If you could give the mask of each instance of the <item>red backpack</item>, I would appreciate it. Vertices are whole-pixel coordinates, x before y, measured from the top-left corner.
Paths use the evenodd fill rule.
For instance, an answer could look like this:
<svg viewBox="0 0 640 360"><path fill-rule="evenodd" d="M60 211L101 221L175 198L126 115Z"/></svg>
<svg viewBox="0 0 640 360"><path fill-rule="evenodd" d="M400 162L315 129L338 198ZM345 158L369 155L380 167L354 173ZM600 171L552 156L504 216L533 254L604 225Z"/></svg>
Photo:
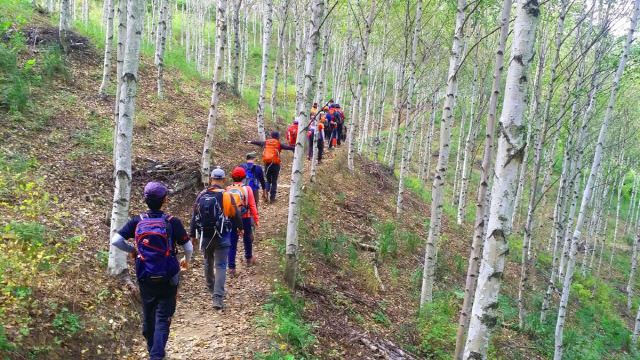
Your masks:
<svg viewBox="0 0 640 360"><path fill-rule="evenodd" d="M288 129L287 134L287 138L289 141L289 145L291 146L295 146L297 138L298 126L296 123L295 125L291 125Z"/></svg>

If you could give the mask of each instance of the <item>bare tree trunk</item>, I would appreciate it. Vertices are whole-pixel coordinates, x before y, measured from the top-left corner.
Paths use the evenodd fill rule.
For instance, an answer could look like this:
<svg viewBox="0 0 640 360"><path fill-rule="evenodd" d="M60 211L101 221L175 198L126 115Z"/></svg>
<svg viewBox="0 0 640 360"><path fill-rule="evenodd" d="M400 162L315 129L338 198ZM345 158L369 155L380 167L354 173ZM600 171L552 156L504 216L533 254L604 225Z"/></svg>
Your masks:
<svg viewBox="0 0 640 360"><path fill-rule="evenodd" d="M69 43L67 37L67 33L71 27L70 0L60 0L60 9L59 32L59 38L60 44L62 49L65 54L69 54L70 50Z"/></svg>
<svg viewBox="0 0 640 360"><path fill-rule="evenodd" d="M120 107L117 132L114 136L117 140L117 145L114 151L116 155L115 170L115 185L112 212L110 235L113 236L129 219L130 196L132 175L131 166L133 131L135 103L137 88L141 38L143 27L144 1L130 0L128 6L129 20L127 24L126 49L124 56L122 87L119 101ZM127 272L126 253L111 244L109 253L108 268L108 274L112 276L120 276Z"/></svg>
<svg viewBox="0 0 640 360"><path fill-rule="evenodd" d="M497 323L498 299L507 253L509 248L508 238L511 230L510 226L513 213L513 203L517 187L518 167L523 159L525 127L523 123L523 115L526 105L525 99L534 47L536 30L539 14L539 3L535 0L524 3L520 3L517 10L513 33L514 38L506 81L503 108L500 120L494 184L491 192L492 196L487 227L487 232L470 321L468 335L463 358L468 360L479 359L486 359L491 333Z"/></svg>
<svg viewBox="0 0 640 360"><path fill-rule="evenodd" d="M438 162L432 188L431 219L429 225L429 232L426 247L423 271L420 305L432 301L438 241L439 241L445 180L450 148L451 132L453 125L453 108L455 99L457 95L457 75L461 53L464 23L467 4L466 0L458 0L454 35L448 73L446 94L440 128L440 149Z"/></svg>
<svg viewBox="0 0 640 360"><path fill-rule="evenodd" d="M208 185L211 168L212 153L211 149L217 120L217 108L219 100L219 85L223 76L222 69L224 58L227 37L226 36L227 26L226 22L227 0L219 0L217 8L216 25L216 47L214 73L212 85L212 89L210 109L208 117L208 125L203 148L202 159L201 180L205 187Z"/></svg>
<svg viewBox="0 0 640 360"><path fill-rule="evenodd" d="M266 140L266 135L264 125L264 112L266 92L268 70L269 54L269 50L272 26L272 19L273 7L272 0L266 0L266 12L264 21L263 44L262 69L260 91L260 95L258 104L257 119L258 133L262 140Z"/></svg>
<svg viewBox="0 0 640 360"><path fill-rule="evenodd" d="M484 218L490 200L488 196L489 185L493 172L493 164L492 164L494 148L495 121L498 99L501 88L501 82L504 64L504 55L509 29L509 24L512 0L504 0L500 17L501 30L495 57L493 80L488 112L482 162L482 169L476 203L475 225L465 285L465 295L461 309L456 340L456 345L453 359L457 360L462 358L471 311L472 305L472 297L475 292L480 256L486 225Z"/></svg>
<svg viewBox="0 0 640 360"><path fill-rule="evenodd" d="M421 27L422 4L422 0L417 0L415 14L415 24L413 36L410 64L411 69L409 75L409 80L407 98L407 117L399 175L399 180L396 209L396 216L400 217L402 213L402 209L404 192L404 179L407 168L410 164L409 155L408 156L410 144L415 128L415 124L418 120L414 109L414 92L416 81L417 62L418 40Z"/></svg>
<svg viewBox="0 0 640 360"><path fill-rule="evenodd" d="M323 14L323 6L324 0L314 0L309 27L309 38L307 42L305 65L305 74L303 96L303 100L297 110L297 119L299 123L291 176L291 187L289 199L289 206L287 228L286 251L286 261L284 273L284 281L292 290L295 286L298 263L298 227L300 215L301 188L303 180L304 150L309 123L309 110L312 100L313 90L316 86L317 51L319 47L320 27Z"/></svg>
<svg viewBox="0 0 640 360"><path fill-rule="evenodd" d="M285 50L282 45L286 27L289 9L289 0L285 0L283 4L282 8L279 12L282 17L281 19L280 30L278 34L278 38L276 58L275 64L272 90L270 102L272 110L272 118L275 124L278 122L277 115L276 102L278 83L279 67L283 57L283 54Z"/></svg>
<svg viewBox="0 0 640 360"><path fill-rule="evenodd" d="M362 96L363 79L365 75L369 44L369 38L371 31L371 26L374 19L375 1L377 0L370 0L370 8L368 18L363 20L364 24L363 39L361 39L361 50L360 67L358 75L358 84L353 105L353 115L350 120L347 138L348 147L347 160L347 167L351 172L355 171L354 160L354 156L355 146L354 141L355 135L359 130L357 126L360 114L357 106L361 102ZM358 16L355 13L354 16Z"/></svg>
<svg viewBox="0 0 640 360"><path fill-rule="evenodd" d="M240 64L241 53L240 52L240 9L242 4L242 0L236 0L234 8L233 19L233 27L234 49L234 55L232 61L232 87L235 95L240 96L239 80Z"/></svg>
<svg viewBox="0 0 640 360"><path fill-rule="evenodd" d="M102 82L98 94L100 98L105 99L106 97L106 89L110 82L110 76L112 55L113 33L115 2L114 0L106 0L105 3L107 7L107 12L105 50L104 60L103 75Z"/></svg>
<svg viewBox="0 0 640 360"><path fill-rule="evenodd" d="M167 0L160 0L157 28L155 63L157 67L157 93L160 100L164 99L163 88L163 64L166 40L166 34L167 24L166 20L167 14Z"/></svg>
<svg viewBox="0 0 640 360"><path fill-rule="evenodd" d="M118 133L119 111L119 106L120 92L122 85L122 79L125 49L127 29L127 0L118 0L117 14L118 28L116 51L116 97L114 115L114 134ZM117 140L114 136L114 142L113 146L114 150L113 157L114 166L116 162L116 156L115 151L117 143Z"/></svg>
<svg viewBox="0 0 640 360"><path fill-rule="evenodd" d="M616 247L616 242L618 233L619 219L621 200L622 191L624 184L625 174L621 174L618 187L617 199L616 208L616 215L615 222L614 233L612 241L611 252L609 263L609 277L613 276L612 275L613 267L613 261L615 253Z"/></svg>
<svg viewBox="0 0 640 360"><path fill-rule="evenodd" d="M571 243L570 257L565 275L562 294L560 302L557 322L556 324L554 360L562 360L563 344L563 333L570 290L572 283L575 264L575 256L577 249L578 242L581 236L581 230L584 220L586 210L586 206L590 198L595 180L595 177L599 170L605 135L612 115L618 89L619 82L623 74L638 18L640 11L640 0L635 0L631 24L622 56L620 60L613 84L609 101L596 146L588 182L585 187L579 213Z"/></svg>

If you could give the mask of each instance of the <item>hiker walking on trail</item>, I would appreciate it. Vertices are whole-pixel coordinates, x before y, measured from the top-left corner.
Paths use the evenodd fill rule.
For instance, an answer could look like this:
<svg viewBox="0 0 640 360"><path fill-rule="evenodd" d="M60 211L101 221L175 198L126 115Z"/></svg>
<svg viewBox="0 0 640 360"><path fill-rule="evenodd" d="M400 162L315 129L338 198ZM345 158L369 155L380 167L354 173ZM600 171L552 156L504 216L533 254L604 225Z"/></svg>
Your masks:
<svg viewBox="0 0 640 360"><path fill-rule="evenodd" d="M252 265L256 262L252 252L253 236L253 222L255 222L255 226L259 227L259 218L252 188L244 183L246 176L245 169L239 166L233 170L232 174L233 184L227 187L226 191L231 194L240 211L242 219L244 233L243 234L243 240L245 255L245 259L248 266ZM238 241L240 235L235 231L231 231L231 245L229 251L229 273L232 277L236 275L236 257Z"/></svg>
<svg viewBox="0 0 640 360"><path fill-rule="evenodd" d="M343 134L343 128L345 120L345 116L343 112L340 108L340 105L336 103L329 109L331 120L336 125L332 126L333 131L332 133L329 147L336 146L340 146L343 139L342 132Z"/></svg>
<svg viewBox="0 0 640 360"><path fill-rule="evenodd" d="M280 154L283 149L294 151L296 147L283 144L279 141L279 132L275 131L270 133L270 138L265 141L245 141L245 143L256 145L264 147L263 158L263 162L266 168L266 172L267 192L270 192L270 202L275 202L277 189L277 181L281 167L281 161Z"/></svg>
<svg viewBox="0 0 640 360"><path fill-rule="evenodd" d="M295 146L297 138L298 128L298 121L294 120L292 125L288 127L286 137L288 141L290 146Z"/></svg>
<svg viewBox="0 0 640 360"><path fill-rule="evenodd" d="M238 236L243 236L243 229L241 213L232 196L224 190L226 174L219 166L212 171L210 178L210 187L202 191L196 198L191 219L189 235L193 241L197 244L196 233L197 228L201 236L200 248L204 254L204 273L208 289L212 297L213 307L218 310L224 307L223 298L225 294L224 286L226 279L227 258L230 245L232 229L235 228Z"/></svg>
<svg viewBox="0 0 640 360"><path fill-rule="evenodd" d="M161 207L167 202L168 189L159 182L149 182L144 189L144 197L149 210L145 213L128 221L112 238L111 244L121 250L129 253L135 261L136 275L139 287L143 310L142 331L147 343L147 348L151 360L165 359L165 347L169 336L171 319L175 312L180 271L186 271L193 252L193 246L180 220L161 211ZM184 250L184 257L178 262L176 244L183 246ZM135 244L131 245L125 240L135 238Z"/></svg>
<svg viewBox="0 0 640 360"><path fill-rule="evenodd" d="M263 168L259 165L255 163L256 161L257 155L254 151L246 155L246 163L239 165L241 167L245 170L245 176L244 183L249 186L250 186L253 191L255 202L257 207L259 203L260 196L258 194L261 186L263 190L262 195L264 201L267 202L267 194L266 185Z"/></svg>
<svg viewBox="0 0 640 360"><path fill-rule="evenodd" d="M326 118L324 113L320 112L320 120L313 120L312 124L310 125L310 129L307 135L309 145L307 157L308 160L311 160L315 149L317 146L318 152L318 163L322 163L322 158L324 149L325 133L325 127L324 123ZM317 130L318 134L317 139L317 144L314 145L316 138L315 134Z"/></svg>

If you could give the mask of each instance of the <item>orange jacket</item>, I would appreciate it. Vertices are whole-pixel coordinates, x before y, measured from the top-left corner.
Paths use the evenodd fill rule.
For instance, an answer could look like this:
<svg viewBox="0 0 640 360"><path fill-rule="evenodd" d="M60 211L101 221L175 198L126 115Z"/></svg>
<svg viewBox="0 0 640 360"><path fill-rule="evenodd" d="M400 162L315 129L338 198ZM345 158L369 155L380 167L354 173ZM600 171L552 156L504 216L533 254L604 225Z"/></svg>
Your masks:
<svg viewBox="0 0 640 360"><path fill-rule="evenodd" d="M258 226L259 224L259 218L256 204L255 199L252 188L248 185L244 185L243 182L234 182L231 186L242 186L245 190L247 194L247 199L249 211L242 215L242 218L246 218L253 217L255 221L255 225ZM228 192L229 187L228 185L227 190Z"/></svg>

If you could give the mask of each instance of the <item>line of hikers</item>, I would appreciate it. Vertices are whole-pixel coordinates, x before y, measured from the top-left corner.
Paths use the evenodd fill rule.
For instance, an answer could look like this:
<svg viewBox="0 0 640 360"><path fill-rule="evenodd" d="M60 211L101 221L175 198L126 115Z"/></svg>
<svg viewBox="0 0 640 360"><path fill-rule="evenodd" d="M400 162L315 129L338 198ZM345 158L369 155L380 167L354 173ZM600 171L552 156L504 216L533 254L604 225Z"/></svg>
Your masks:
<svg viewBox="0 0 640 360"><path fill-rule="evenodd" d="M325 141L328 141L328 148L339 147L346 137L345 132L346 129L344 112L340 109L340 105L331 100L318 112L318 104L314 103L310 112L311 120L307 134L308 144L307 155L307 159L311 161L314 150L317 146L318 151L317 158L319 164L321 164L325 146ZM294 146L297 140L298 126L298 121L294 120L292 125L288 128L286 136L290 146ZM316 131L318 131L317 141L319 142L314 146Z"/></svg>
<svg viewBox="0 0 640 360"><path fill-rule="evenodd" d="M214 309L220 310L224 308L225 285L227 274L232 277L236 275L236 260L238 241L242 237L246 265L251 266L256 263L253 248L255 230L259 225L258 207L261 187L263 201L275 202L281 162L281 150L295 150L295 140L288 145L280 143L278 131L273 131L266 141L244 141L264 148L262 159L265 169L256 163L257 154L253 152L246 155L246 162L234 168L231 174L232 184L226 185L226 172L218 166L210 173L209 186L198 194L194 202L188 232L179 219L163 212L162 207L166 204L169 191L167 187L158 182L148 182L144 189L144 199L149 211L131 219L112 236L111 244L121 250L128 253L135 262L136 275L143 307L142 330L151 360L164 359L171 320L175 312L180 273L188 270L195 247L199 247L204 257L204 274L207 287L211 296ZM316 126L316 111L312 116L314 123L308 136L313 139L314 131L324 131L324 124L328 123L331 130L329 147L340 145L344 119L344 115L337 104L330 102L322 110ZM183 247L184 256L178 261L177 244ZM128 243L127 239L135 239L133 244ZM321 161L322 149L318 155Z"/></svg>

